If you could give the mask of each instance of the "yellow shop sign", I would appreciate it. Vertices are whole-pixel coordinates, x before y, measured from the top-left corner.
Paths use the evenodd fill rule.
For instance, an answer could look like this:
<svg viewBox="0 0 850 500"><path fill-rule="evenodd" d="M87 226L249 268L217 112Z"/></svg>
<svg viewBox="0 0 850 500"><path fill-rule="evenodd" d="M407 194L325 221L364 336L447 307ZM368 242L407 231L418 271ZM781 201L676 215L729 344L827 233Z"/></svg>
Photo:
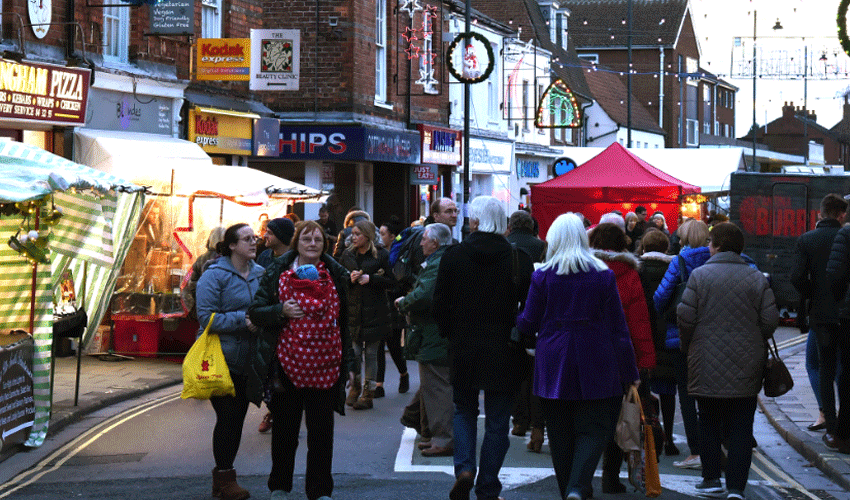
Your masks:
<svg viewBox="0 0 850 500"><path fill-rule="evenodd" d="M197 63L196 80L232 81L248 81L250 77L250 38L235 38L219 39L197 39Z"/></svg>
<svg viewBox="0 0 850 500"><path fill-rule="evenodd" d="M253 120L261 118L257 114L197 107L189 111L189 122L188 139L202 147L206 152L211 153L247 155L252 155Z"/></svg>

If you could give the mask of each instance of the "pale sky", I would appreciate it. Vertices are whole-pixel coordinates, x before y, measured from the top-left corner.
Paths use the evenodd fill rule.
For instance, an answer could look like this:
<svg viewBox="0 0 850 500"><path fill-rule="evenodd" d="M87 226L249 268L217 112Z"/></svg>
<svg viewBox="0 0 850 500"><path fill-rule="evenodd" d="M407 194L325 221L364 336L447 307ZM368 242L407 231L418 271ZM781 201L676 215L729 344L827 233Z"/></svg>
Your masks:
<svg viewBox="0 0 850 500"><path fill-rule="evenodd" d="M830 128L840 121L843 108L843 95L850 87L850 77L844 72L850 69L850 59L839 50L836 58L835 48L839 48L836 20L839 0L708 0L690 0L697 36L701 50L700 66L721 77L739 88L736 106L736 136L744 136L752 123L752 78L731 78L733 59L744 65L752 60L753 10L757 12L756 37L762 60L759 64L761 74L762 64L769 63L781 73L782 67L789 68L804 58L803 45L810 47L808 56L815 66L814 70L833 76L827 81L809 73L807 93L802 73L788 69L787 74L800 74L798 78L785 77L781 79L763 77L757 80L756 121L761 125L780 116L783 103L787 101L801 107L807 94L807 107L815 111L820 125ZM735 48L735 37L740 37L741 46ZM778 19L783 29L773 30Z"/></svg>

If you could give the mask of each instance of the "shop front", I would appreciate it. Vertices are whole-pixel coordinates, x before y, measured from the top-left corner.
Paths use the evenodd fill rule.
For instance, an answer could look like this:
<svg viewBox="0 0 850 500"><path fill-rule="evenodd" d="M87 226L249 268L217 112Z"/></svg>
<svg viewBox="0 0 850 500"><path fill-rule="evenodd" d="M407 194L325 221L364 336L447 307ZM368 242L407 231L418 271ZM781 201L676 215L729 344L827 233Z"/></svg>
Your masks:
<svg viewBox="0 0 850 500"><path fill-rule="evenodd" d="M436 198L445 197L457 200L458 189L460 178L456 175L458 167L462 164L462 131L420 124L418 128L421 136L422 162L416 177L411 176L411 183L419 186L415 193L418 202L417 207L419 216L428 216L430 212L430 203ZM426 183L422 182L430 177L429 172L435 173L435 182ZM461 225L457 225L455 237L459 239Z"/></svg>
<svg viewBox="0 0 850 500"><path fill-rule="evenodd" d="M355 205L370 213L378 225L394 214L404 221L411 217L410 204L409 165L418 165L421 159L419 134L411 131L379 128L356 125L296 125L282 124L280 128L279 158L273 160L252 158L251 166L267 172L300 181L309 186L328 192L327 202L331 218L341 229L348 209ZM305 219L317 219L319 205L296 207L296 214Z"/></svg>
<svg viewBox="0 0 850 500"><path fill-rule="evenodd" d="M514 158L514 174L512 178L514 198L514 204L510 210L514 211L520 208L530 208L530 198L531 186L544 182L553 177L553 165L558 158L564 156L559 150L547 147L522 143L516 143Z"/></svg>
<svg viewBox="0 0 850 500"><path fill-rule="evenodd" d="M501 201L507 214L512 213L516 208L519 201L516 191L512 191L511 166L513 154L513 142L471 137L469 158L470 172L470 194L472 199L480 195L492 196Z"/></svg>

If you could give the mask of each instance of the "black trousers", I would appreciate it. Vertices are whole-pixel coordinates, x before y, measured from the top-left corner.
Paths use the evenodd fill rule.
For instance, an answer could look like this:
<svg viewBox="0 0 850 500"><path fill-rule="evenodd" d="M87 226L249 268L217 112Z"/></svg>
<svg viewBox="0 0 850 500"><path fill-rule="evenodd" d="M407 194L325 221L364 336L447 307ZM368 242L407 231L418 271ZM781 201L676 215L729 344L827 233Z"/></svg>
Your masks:
<svg viewBox="0 0 850 500"><path fill-rule="evenodd" d="M539 397L533 394L534 363L535 357L526 354L526 361L528 365L526 370L528 374L520 384L515 395L515 403L512 413L514 425L544 429L544 421L543 414Z"/></svg>
<svg viewBox="0 0 850 500"><path fill-rule="evenodd" d="M706 480L720 479L722 470L721 445L725 438L729 439L728 454L725 473L726 487L729 492L744 493L752 460L753 425L757 402L757 397L736 398L711 398L697 397L699 412L701 447L702 477Z"/></svg>
<svg viewBox="0 0 850 500"><path fill-rule="evenodd" d="M400 328L394 328L389 338L381 341L378 353L378 372L376 378L376 383L383 383L385 379L386 363L386 357L384 348L385 344L400 375L407 372L407 365L403 353L401 342L401 338L403 330Z"/></svg>
<svg viewBox="0 0 850 500"><path fill-rule="evenodd" d="M244 377L231 374L235 389L235 396L218 396L209 398L216 415L216 422L213 432L213 451L216 467L222 470L232 469L235 458L240 444L245 417L247 413L249 402L246 396L246 385Z"/></svg>
<svg viewBox="0 0 850 500"><path fill-rule="evenodd" d="M850 439L850 376L839 377L838 382L839 409L836 413L835 390L833 384L836 374L838 359L844 371L850 369L850 319L843 318L839 325L826 325L822 324L814 325L812 329L817 335L818 354L820 365L819 369L821 402L826 423L826 432L845 440Z"/></svg>
<svg viewBox="0 0 850 500"><path fill-rule="evenodd" d="M334 484L331 471L332 467L334 423L334 405L338 388L325 389L297 388L286 378L282 377L286 389L284 393L274 393L269 406L273 416L272 437L272 467L268 482L268 486L271 491L282 490L289 492L292 488L295 460L299 434L303 413L307 429L307 466L305 482L306 495L309 500L315 500L322 496L332 496Z"/></svg>

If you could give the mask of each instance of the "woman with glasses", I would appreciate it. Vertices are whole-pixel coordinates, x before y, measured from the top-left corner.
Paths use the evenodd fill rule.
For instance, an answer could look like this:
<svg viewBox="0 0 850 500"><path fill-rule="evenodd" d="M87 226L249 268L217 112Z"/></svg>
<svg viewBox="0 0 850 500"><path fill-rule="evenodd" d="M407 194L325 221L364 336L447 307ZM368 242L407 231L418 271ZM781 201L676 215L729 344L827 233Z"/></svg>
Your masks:
<svg viewBox="0 0 850 500"><path fill-rule="evenodd" d="M213 432L213 452L215 461L212 494L224 500L243 500L250 496L248 491L238 485L233 465L239 446L249 401L259 406L262 399L262 377L266 372L267 363L262 361L257 352L269 352L269 348L258 334L258 330L245 313L259 287L264 269L255 263L257 238L249 225L241 223L226 228L223 238L215 247L221 256L205 270L197 284L196 297L197 313L200 325L199 336L210 321L211 316L215 313L209 332L219 336L223 353L235 387L235 396L210 397L210 401L216 413L216 422Z"/></svg>
<svg viewBox="0 0 850 500"><path fill-rule="evenodd" d="M307 435L306 496L310 499L329 500L334 486L331 470L333 451L334 411L344 416L345 382L354 380L354 361L348 327L347 296L350 278L348 271L327 254L329 243L327 234L315 220L296 223L292 249L273 261L262 278L259 289L249 309L249 315L262 329L264 335L275 349L272 365L277 373L269 407L273 414L272 435L272 467L268 482L272 500L290 498L302 416L306 418Z"/></svg>

